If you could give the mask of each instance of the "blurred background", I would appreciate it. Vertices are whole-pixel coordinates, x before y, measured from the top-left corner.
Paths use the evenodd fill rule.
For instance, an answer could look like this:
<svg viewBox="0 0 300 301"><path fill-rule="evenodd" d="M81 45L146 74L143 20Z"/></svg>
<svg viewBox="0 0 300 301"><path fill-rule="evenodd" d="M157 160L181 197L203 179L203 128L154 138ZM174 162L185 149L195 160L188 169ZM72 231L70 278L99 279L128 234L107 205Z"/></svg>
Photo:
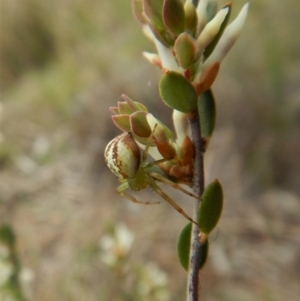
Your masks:
<svg viewBox="0 0 300 301"><path fill-rule="evenodd" d="M185 300L186 273L179 264L175 250L177 236L186 221L166 203L150 206L136 205L122 198L115 191L118 181L105 165L102 155L106 144L119 133L111 121L108 108L115 105L123 92L136 101L143 102L154 115L171 125L170 110L161 104L157 87L160 71L142 59L141 51L154 51L153 45L144 37L140 25L132 16L130 1L72 0L1 0L0 12L0 221L13 226L17 239L17 251L25 275L22 279L28 300L58 301L63 300L143 300ZM298 0L252 0L245 28L237 43L226 57L214 86L218 112L217 128L205 157L207 183L218 177L223 185L225 196L225 207L217 230L211 235L209 260L201 273L202 299L208 301L255 301L299 300L300 286L300 97L299 73L300 63L299 15L300 5ZM121 237L127 237L122 262L113 267L105 258L109 237L118 246L118 238L110 232L115 228L127 229ZM151 295L150 275L145 282L148 295L134 290L145 268L149 267L164 294ZM189 199L176 191L166 188L169 194L190 213L192 204ZM150 190L137 194L140 199L149 200L157 197ZM234 0L232 19L240 10L245 1Z"/></svg>

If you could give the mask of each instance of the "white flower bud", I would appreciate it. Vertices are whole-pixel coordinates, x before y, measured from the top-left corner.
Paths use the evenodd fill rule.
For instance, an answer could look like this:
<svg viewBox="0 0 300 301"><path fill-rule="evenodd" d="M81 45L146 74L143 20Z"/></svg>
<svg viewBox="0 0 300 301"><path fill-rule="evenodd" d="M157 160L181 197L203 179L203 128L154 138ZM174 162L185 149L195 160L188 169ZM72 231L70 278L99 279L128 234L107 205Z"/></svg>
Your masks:
<svg viewBox="0 0 300 301"><path fill-rule="evenodd" d="M171 49L170 49L166 47L160 42L155 38L155 43L163 68L167 70L170 70L180 72L182 71L180 67L179 67L173 54Z"/></svg>
<svg viewBox="0 0 300 301"><path fill-rule="evenodd" d="M143 54L143 55L150 63L154 65L162 67L161 66L161 61L158 55L157 54L144 51Z"/></svg>
<svg viewBox="0 0 300 301"><path fill-rule="evenodd" d="M231 48L240 35L244 25L247 16L249 4L248 2L247 4L245 4L237 17L232 23L227 26L221 38L216 47L210 56L205 62L203 66L203 68L204 68L216 62L221 62L225 56Z"/></svg>
<svg viewBox="0 0 300 301"><path fill-rule="evenodd" d="M182 71L180 67L179 67L173 54L171 49L170 49L166 47L158 40L150 29L148 25L145 25L143 28L144 32L149 39L155 43L158 53L158 57L161 62L162 67L165 69L180 72ZM149 59L149 56L145 58Z"/></svg>
<svg viewBox="0 0 300 301"><path fill-rule="evenodd" d="M174 109L173 112L173 120L174 126L177 136L177 143L178 145L182 145L183 141L187 135L188 137L189 135L189 128L186 114L181 112Z"/></svg>
<svg viewBox="0 0 300 301"><path fill-rule="evenodd" d="M198 18L198 33L199 35L207 23L207 8L208 0L200 0L199 2L196 10Z"/></svg>
<svg viewBox="0 0 300 301"><path fill-rule="evenodd" d="M215 37L219 31L222 24L225 18L229 11L228 7L225 8L220 10L217 14L205 27L201 33L197 40L197 44L199 48L199 51L202 52L209 44Z"/></svg>

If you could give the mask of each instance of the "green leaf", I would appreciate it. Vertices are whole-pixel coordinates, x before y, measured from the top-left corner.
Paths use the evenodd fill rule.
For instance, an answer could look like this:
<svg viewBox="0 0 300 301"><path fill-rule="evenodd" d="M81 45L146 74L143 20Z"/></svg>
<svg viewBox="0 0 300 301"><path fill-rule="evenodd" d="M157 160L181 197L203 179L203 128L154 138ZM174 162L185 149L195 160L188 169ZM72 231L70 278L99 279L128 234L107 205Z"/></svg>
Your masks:
<svg viewBox="0 0 300 301"><path fill-rule="evenodd" d="M198 252L202 255L201 256L199 264L199 270L203 269L202 268L205 264L206 263L209 251L209 241L207 238L206 241L202 244L200 244L200 252Z"/></svg>
<svg viewBox="0 0 300 301"><path fill-rule="evenodd" d="M177 252L179 260L182 266L185 270L188 270L189 264L190 243L191 238L192 224L190 223L188 223L182 230L178 238L177 245Z"/></svg>
<svg viewBox="0 0 300 301"><path fill-rule="evenodd" d="M125 132L129 132L130 130L130 122L129 115L125 114L121 114L123 115L116 115L112 116L112 119L115 125L121 130Z"/></svg>
<svg viewBox="0 0 300 301"><path fill-rule="evenodd" d="M168 47L174 44L175 39L171 32L166 27L163 21L163 10L164 0L143 0L144 17L145 21L149 26L149 27L157 39L163 44Z"/></svg>
<svg viewBox="0 0 300 301"><path fill-rule="evenodd" d="M231 6L232 6L231 2L227 4L221 9L228 7L228 12L219 30L219 31L215 37L211 42L206 48L203 53L204 58L207 59L211 54L216 46L224 31L228 23L231 13Z"/></svg>
<svg viewBox="0 0 300 301"><path fill-rule="evenodd" d="M191 240L192 224L188 223L182 230L178 238L177 245L177 252L179 260L183 268L187 271L189 267L189 259ZM208 255L209 247L209 243L208 239L202 244L200 244L200 253L201 257L199 260L199 269L200 271L206 262Z"/></svg>
<svg viewBox="0 0 300 301"><path fill-rule="evenodd" d="M188 34L187 33L183 33L178 36L178 37L175 42L174 47L175 52L178 63L182 68L187 69L192 65L193 61L194 63L197 48L195 40Z"/></svg>
<svg viewBox="0 0 300 301"><path fill-rule="evenodd" d="M215 100L212 92L211 89L208 89L199 96L198 101L198 108L199 112L201 129L202 137L203 137L208 140L212 135L215 127L216 119L216 109Z"/></svg>
<svg viewBox="0 0 300 301"><path fill-rule="evenodd" d="M208 235L216 226L220 218L223 206L223 192L222 187L219 181L215 180L206 188L201 198L201 201L198 213L198 224L199 222L201 232Z"/></svg>
<svg viewBox="0 0 300 301"><path fill-rule="evenodd" d="M149 125L146 117L147 113L142 111L140 111L132 114L130 117L131 130L136 136L144 138L150 137L151 133L152 133L151 129Z"/></svg>
<svg viewBox="0 0 300 301"><path fill-rule="evenodd" d="M162 18L162 13L164 0L143 0L143 7L145 15L146 15L153 25L157 28L163 28L164 26L164 24Z"/></svg>
<svg viewBox="0 0 300 301"><path fill-rule="evenodd" d="M162 13L163 21L165 25L169 30L170 32L176 36L185 31L185 16L184 7L181 1L179 0L165 0L163 1L164 3Z"/></svg>
<svg viewBox="0 0 300 301"><path fill-rule="evenodd" d="M170 107L184 113L189 113L195 110L197 106L197 95L195 90L192 84L181 74L177 72L172 71L168 71L167 73L162 76L159 83L159 87L160 95L163 101Z"/></svg>

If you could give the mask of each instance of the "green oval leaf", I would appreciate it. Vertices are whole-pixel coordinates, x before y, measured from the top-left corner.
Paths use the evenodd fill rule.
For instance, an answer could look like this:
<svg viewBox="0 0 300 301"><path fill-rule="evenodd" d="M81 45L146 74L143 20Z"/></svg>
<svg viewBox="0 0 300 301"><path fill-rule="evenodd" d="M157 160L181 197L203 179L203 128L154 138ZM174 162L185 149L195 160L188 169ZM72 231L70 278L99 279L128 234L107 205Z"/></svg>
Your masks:
<svg viewBox="0 0 300 301"><path fill-rule="evenodd" d="M215 100L211 89L208 89L201 94L198 99L198 107L200 119L201 131L202 137L203 137L207 140L209 140L213 133L215 127L216 119L216 109Z"/></svg>
<svg viewBox="0 0 300 301"><path fill-rule="evenodd" d="M165 25L169 30L170 32L176 36L185 31L185 14L183 5L181 1L179 0L165 0L162 2L164 2L162 14L163 21Z"/></svg>
<svg viewBox="0 0 300 301"><path fill-rule="evenodd" d="M177 243L177 252L179 260L183 268L187 271L189 267L189 262L190 244L192 228L192 224L188 223L182 230L179 236ZM200 271L205 264L208 256L209 247L209 243L208 239L202 244L200 244L200 255L199 262L198 266Z"/></svg>
<svg viewBox="0 0 300 301"><path fill-rule="evenodd" d="M187 33L183 33L178 36L178 37L175 42L174 47L175 52L178 63L182 68L187 69L191 66L195 59L196 51L196 44L193 38Z"/></svg>
<svg viewBox="0 0 300 301"><path fill-rule="evenodd" d="M161 77L159 84L159 89L160 95L163 101L170 107L184 113L189 113L195 110L197 106L197 95L195 90L192 84L181 74L173 71L169 71Z"/></svg>
<svg viewBox="0 0 300 301"><path fill-rule="evenodd" d="M145 14L154 26L159 28L163 28L164 26L162 18L163 2L165 1L149 0L143 0L143 9Z"/></svg>
<svg viewBox="0 0 300 301"><path fill-rule="evenodd" d="M121 115L116 115L112 116L112 119L115 125L121 130L125 132L129 132L131 128L130 126L130 122L129 115L125 114L119 114Z"/></svg>
<svg viewBox="0 0 300 301"><path fill-rule="evenodd" d="M174 44L175 39L171 33L164 27L160 27L159 25L155 24L153 24L151 20L145 15L144 14L145 20L145 22L148 24L149 28L152 32L157 40L167 47Z"/></svg>
<svg viewBox="0 0 300 301"><path fill-rule="evenodd" d="M216 226L220 218L223 206L223 192L222 187L219 181L215 180L206 188L201 198L201 201L198 213L198 224L199 222L201 232L208 235Z"/></svg>
<svg viewBox="0 0 300 301"><path fill-rule="evenodd" d="M190 223L188 223L182 230L178 238L177 245L177 252L179 260L182 266L185 270L188 270L189 264L190 243L191 238L192 224Z"/></svg>
<svg viewBox="0 0 300 301"><path fill-rule="evenodd" d="M162 17L164 1L162 0L143 0L143 4L144 14L143 14L145 21L148 25L150 29L158 40L163 44L168 47L174 44L175 39L171 32L166 27L163 21L163 15Z"/></svg>
<svg viewBox="0 0 300 301"><path fill-rule="evenodd" d="M201 256L199 264L199 270L201 270L205 264L207 260L209 251L209 241L207 238L206 241L202 244L200 244L200 252Z"/></svg>

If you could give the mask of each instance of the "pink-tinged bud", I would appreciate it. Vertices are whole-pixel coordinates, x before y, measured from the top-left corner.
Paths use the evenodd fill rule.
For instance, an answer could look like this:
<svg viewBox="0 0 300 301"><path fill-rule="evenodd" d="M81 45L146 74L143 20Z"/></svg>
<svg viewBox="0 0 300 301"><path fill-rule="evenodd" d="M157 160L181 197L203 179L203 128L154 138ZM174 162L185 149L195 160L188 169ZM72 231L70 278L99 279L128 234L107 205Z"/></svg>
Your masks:
<svg viewBox="0 0 300 301"><path fill-rule="evenodd" d="M157 139L155 143L159 152L163 158L169 160L174 158L176 154L175 150L172 144L168 141L164 141L162 142L158 140Z"/></svg>
<svg viewBox="0 0 300 301"><path fill-rule="evenodd" d="M180 149L176 156L173 160L171 159L165 162L159 163L159 166L162 171L168 175L174 177L179 180L185 181L189 181L191 178L193 174L193 162L195 153L194 152L194 146L189 136L186 136L183 141L183 142L180 147Z"/></svg>
<svg viewBox="0 0 300 301"><path fill-rule="evenodd" d="M105 161L110 170L119 178L124 179L132 178L136 173L140 165L140 150L138 145L130 133L124 133L116 137L111 141L110 141L105 150L104 155Z"/></svg>
<svg viewBox="0 0 300 301"><path fill-rule="evenodd" d="M232 23L227 26L215 49L209 57L205 62L203 66L204 68L216 62L221 62L225 56L229 51L233 45L240 35L244 25L247 16L249 5L249 3L248 3L244 5L244 6L237 17Z"/></svg>
<svg viewBox="0 0 300 301"><path fill-rule="evenodd" d="M112 112L111 113L115 115L120 114L118 107L111 107L108 109Z"/></svg>
<svg viewBox="0 0 300 301"><path fill-rule="evenodd" d="M177 179L178 180L187 181L189 182L193 174L193 170L192 165L179 165L177 161L175 160L170 160L159 164L160 169L166 174Z"/></svg>
<svg viewBox="0 0 300 301"><path fill-rule="evenodd" d="M130 116L127 114L123 114L119 115L116 115L112 116L112 120L114 123L120 130L125 132L129 132L131 128L130 121Z"/></svg>
<svg viewBox="0 0 300 301"><path fill-rule="evenodd" d="M217 63L214 63L205 69L201 74L201 75L199 79L193 82L193 85L195 89L198 96L205 91L209 89L215 80L219 71L220 63L216 62Z"/></svg>
<svg viewBox="0 0 300 301"><path fill-rule="evenodd" d="M133 112L142 111L146 112L148 111L146 107L142 104L138 102L136 102L129 98L127 95L123 94L122 95L122 96L125 101L128 105L133 111Z"/></svg>
<svg viewBox="0 0 300 301"><path fill-rule="evenodd" d="M194 145L190 137L188 136L186 136L181 146L181 154L182 160L181 158L182 165L191 165L192 167L192 163L194 159L195 154Z"/></svg>
<svg viewBox="0 0 300 301"><path fill-rule="evenodd" d="M161 69L162 65L160 58L157 54L147 52L143 52L143 56L152 64L160 67Z"/></svg>
<svg viewBox="0 0 300 301"><path fill-rule="evenodd" d="M134 111L129 105L127 102L121 101L123 102L119 101L118 104L119 114L125 114L129 115L133 113Z"/></svg>

